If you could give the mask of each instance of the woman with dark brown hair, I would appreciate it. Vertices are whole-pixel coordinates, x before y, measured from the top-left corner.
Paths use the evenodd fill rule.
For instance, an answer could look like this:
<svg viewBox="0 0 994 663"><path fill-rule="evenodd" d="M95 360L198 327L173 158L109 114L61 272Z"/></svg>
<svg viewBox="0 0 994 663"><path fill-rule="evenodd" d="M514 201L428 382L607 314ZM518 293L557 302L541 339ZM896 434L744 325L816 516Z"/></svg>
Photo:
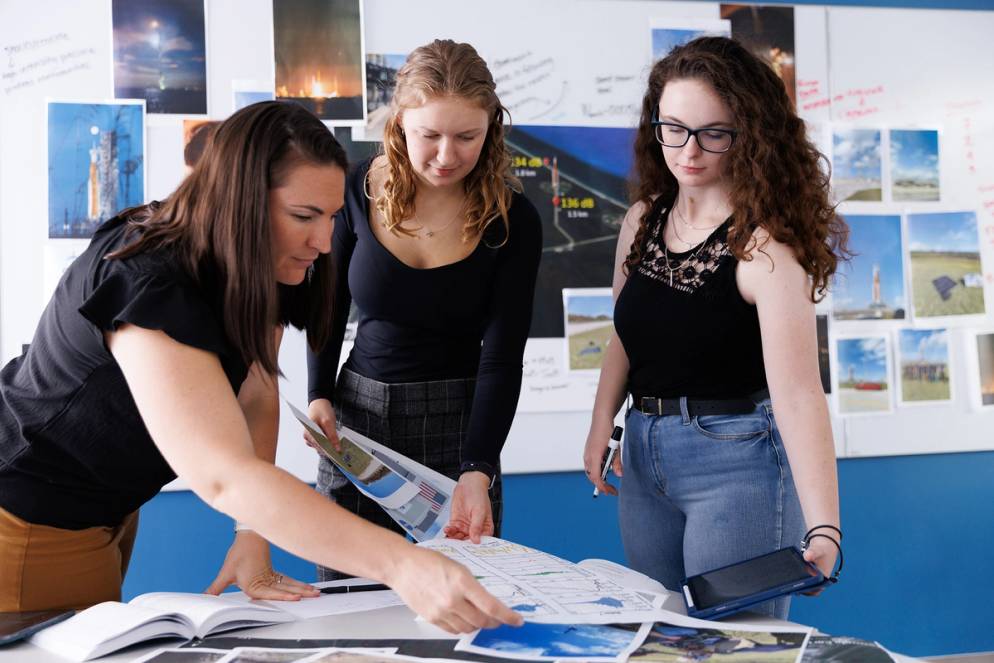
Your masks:
<svg viewBox="0 0 994 663"><path fill-rule="evenodd" d="M499 456L514 415L522 379L522 357L530 323L534 288L542 244L540 218L513 178L504 137L505 114L486 63L469 44L440 39L414 50L398 72L381 155L356 165L347 178L345 206L335 227L336 317L331 340L322 351L309 357L309 415L336 444L336 424L345 425L457 481L447 535L477 541L481 535L499 535L502 506ZM350 510L376 523L402 531L376 503L361 493L323 456L319 464L318 490ZM339 363L350 301L356 303L359 318L354 347L340 372ZM322 578L336 577L333 571L321 570Z"/></svg>
<svg viewBox="0 0 994 663"><path fill-rule="evenodd" d="M412 608L443 628L457 632L519 619L480 586L465 568L356 517L316 495L309 487L273 465L278 424L277 357L282 330L287 324L306 329L310 346L319 347L329 335L332 219L343 203L346 156L327 128L311 114L293 103L266 102L243 109L218 126L197 166L167 200L124 211L98 228L87 250L67 269L40 321L30 348L0 373L0 612L79 607L118 598L137 527L137 509L177 475L205 502L256 530L239 532L212 592L234 581L252 596L290 599L315 594L315 589L271 572L265 538L301 556L390 584Z"/></svg>
<svg viewBox="0 0 994 663"><path fill-rule="evenodd" d="M623 541L630 565L676 590L683 578L799 543L807 530L816 530L804 555L828 576L836 559L839 530L838 488L832 433L818 371L814 303L823 293L845 249L847 230L828 199L829 181L780 80L768 66L730 38L702 37L676 49L652 67L635 143L634 204L625 217L618 240L614 282L616 331L604 361L583 460L590 480L603 492L616 493L600 476L613 419L629 392L635 400L627 415L619 515ZM759 609L786 618L789 598L761 605ZM622 477L620 457L612 469Z"/></svg>

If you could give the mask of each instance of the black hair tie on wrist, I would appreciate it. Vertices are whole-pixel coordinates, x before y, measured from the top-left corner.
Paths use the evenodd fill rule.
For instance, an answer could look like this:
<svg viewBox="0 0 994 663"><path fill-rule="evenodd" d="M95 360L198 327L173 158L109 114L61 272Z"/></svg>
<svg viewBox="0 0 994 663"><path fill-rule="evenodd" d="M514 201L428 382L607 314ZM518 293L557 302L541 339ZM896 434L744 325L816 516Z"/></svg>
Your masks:
<svg viewBox="0 0 994 663"><path fill-rule="evenodd" d="M829 525L822 525L810 529L805 535L801 543L801 550L804 551L809 547L811 539L820 537L825 538L832 542L837 548L839 555L839 561L838 566L830 576L826 577L826 582L833 583L837 583L844 564L844 555L840 543L835 538L823 533L816 533L815 530L823 528L831 529L837 532L841 541L842 532L836 527Z"/></svg>

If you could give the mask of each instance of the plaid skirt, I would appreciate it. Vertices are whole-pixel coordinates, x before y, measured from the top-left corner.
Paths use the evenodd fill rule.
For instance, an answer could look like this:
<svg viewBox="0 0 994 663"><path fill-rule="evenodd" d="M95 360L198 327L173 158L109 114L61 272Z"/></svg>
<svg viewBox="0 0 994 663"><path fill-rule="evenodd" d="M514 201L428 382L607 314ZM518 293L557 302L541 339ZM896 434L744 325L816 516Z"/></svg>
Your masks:
<svg viewBox="0 0 994 663"><path fill-rule="evenodd" d="M333 405L339 423L454 480L458 480L475 385L473 378L390 384L370 379L343 368L337 380ZM331 461L321 455L316 490L348 510L374 523L402 534L406 534L377 503L359 492ZM502 490L499 466L490 496L496 536L500 535L502 515ZM344 576L335 571L318 566L318 581L338 579Z"/></svg>

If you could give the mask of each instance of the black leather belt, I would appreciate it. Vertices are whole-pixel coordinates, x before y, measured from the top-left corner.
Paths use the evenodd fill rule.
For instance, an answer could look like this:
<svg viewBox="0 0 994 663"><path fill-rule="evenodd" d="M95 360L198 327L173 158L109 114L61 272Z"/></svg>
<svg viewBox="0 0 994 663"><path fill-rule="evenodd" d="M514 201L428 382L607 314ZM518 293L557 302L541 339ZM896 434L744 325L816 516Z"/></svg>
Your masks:
<svg viewBox="0 0 994 663"><path fill-rule="evenodd" d="M687 408L689 416L699 416L723 414L746 414L751 412L756 408L756 404L770 397L768 389L762 389L746 398L730 399L718 399L714 400L687 398ZM661 398L645 396L635 396L634 401L634 408L645 414L656 416L681 415L680 398Z"/></svg>

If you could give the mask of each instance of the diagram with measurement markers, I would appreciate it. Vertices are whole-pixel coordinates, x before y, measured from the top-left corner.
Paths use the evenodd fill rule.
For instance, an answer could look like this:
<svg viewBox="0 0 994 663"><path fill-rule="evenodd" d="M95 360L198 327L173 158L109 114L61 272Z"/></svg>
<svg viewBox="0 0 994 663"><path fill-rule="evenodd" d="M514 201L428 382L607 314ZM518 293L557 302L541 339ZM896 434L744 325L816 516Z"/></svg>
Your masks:
<svg viewBox="0 0 994 663"><path fill-rule="evenodd" d="M660 614L653 604L654 594L635 591L566 560L516 543L485 536L480 544L444 539L437 539L419 544L443 554L465 565L486 589L530 621L552 623L615 623L652 621Z"/></svg>

